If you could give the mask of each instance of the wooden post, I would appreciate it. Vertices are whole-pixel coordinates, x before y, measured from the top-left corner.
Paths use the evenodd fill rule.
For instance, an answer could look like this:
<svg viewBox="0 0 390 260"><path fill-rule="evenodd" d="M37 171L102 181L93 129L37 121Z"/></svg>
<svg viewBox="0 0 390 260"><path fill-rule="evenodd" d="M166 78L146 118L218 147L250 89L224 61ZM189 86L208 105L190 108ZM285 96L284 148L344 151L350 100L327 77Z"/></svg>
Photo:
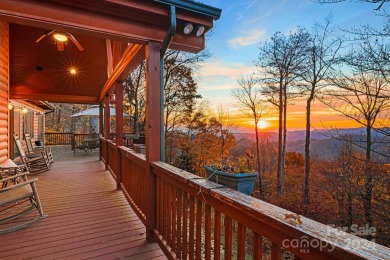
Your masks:
<svg viewBox="0 0 390 260"><path fill-rule="evenodd" d="M160 157L160 81L160 43L152 41L151 40L145 48L146 66L146 160L147 164L146 173L148 177L148 192L146 193L148 197L148 208L146 214L146 235L149 242L153 237L153 231L155 227L156 209L156 177L153 173L151 168L150 163L154 161L159 161Z"/></svg>
<svg viewBox="0 0 390 260"><path fill-rule="evenodd" d="M106 96L105 100L104 117L104 127L105 129L104 134L105 140L110 140L110 101L109 96ZM106 170L108 169L109 155L109 143L106 141L105 144L106 144L105 155L105 165Z"/></svg>
<svg viewBox="0 0 390 260"><path fill-rule="evenodd" d="M116 82L115 85L115 91L116 113L116 146L119 148L119 146L123 146L123 87L121 82ZM121 149L117 149L117 180L117 189L120 189L120 185L122 181L121 156L120 150Z"/></svg>
<svg viewBox="0 0 390 260"><path fill-rule="evenodd" d="M103 131L104 126L103 123L103 105L101 102L99 105L99 140L102 135L103 137L103 133L104 129ZM101 161L102 155L102 143L103 142L99 141L100 145L99 154L99 158Z"/></svg>
<svg viewBox="0 0 390 260"><path fill-rule="evenodd" d="M123 88L121 83L116 81L115 86L115 93L116 113L116 118L115 116L116 124L116 145L119 146L123 146Z"/></svg>

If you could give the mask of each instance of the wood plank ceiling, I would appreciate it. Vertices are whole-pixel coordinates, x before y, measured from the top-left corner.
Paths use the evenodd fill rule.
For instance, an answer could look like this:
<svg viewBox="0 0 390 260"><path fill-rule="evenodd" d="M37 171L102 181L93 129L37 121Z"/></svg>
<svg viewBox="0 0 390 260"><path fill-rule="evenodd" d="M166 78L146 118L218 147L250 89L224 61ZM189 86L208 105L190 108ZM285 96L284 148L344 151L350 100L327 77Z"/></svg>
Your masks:
<svg viewBox="0 0 390 260"><path fill-rule="evenodd" d="M114 45L122 45L121 54L129 43L140 44L147 44L149 40L162 42L167 31L169 22L168 11L169 6L152 1L96 0L92 1L58 0L2 0L0 8L0 19L10 23L10 98L19 99L42 100L56 102L81 103L100 103L102 94L102 89L106 89L109 81L109 71L117 64L107 64L119 58L107 57L107 40ZM207 32L212 26L214 18L183 10L177 10L177 30L170 47L176 49L194 52L198 52L204 48L205 38L192 35L184 35L183 30L184 22L188 21L205 26ZM70 40L65 44L64 51L58 52L52 34L46 37L37 44L36 40L47 30L57 30L72 33L85 49L81 53ZM143 59L143 55L134 55L134 63L128 62L132 68ZM69 68L76 68L77 74L72 76L69 72ZM124 79L122 75L115 80ZM145 50L138 48L140 53ZM129 72L128 68L124 71Z"/></svg>

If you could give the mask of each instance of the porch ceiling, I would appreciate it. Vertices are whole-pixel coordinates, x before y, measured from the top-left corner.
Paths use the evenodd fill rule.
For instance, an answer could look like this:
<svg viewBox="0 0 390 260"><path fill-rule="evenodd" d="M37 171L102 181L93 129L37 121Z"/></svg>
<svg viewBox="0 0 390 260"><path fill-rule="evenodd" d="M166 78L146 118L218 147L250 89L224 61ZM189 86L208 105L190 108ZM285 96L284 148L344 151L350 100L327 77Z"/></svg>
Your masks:
<svg viewBox="0 0 390 260"><path fill-rule="evenodd" d="M201 25L205 27L206 31L213 27L213 20L220 18L220 10L194 1L162 0L152 0L148 1L140 0L99 0L89 1L67 0L1 0L0 11L0 19L10 23L10 98L15 99L43 100L57 102L80 103L99 103L109 84L122 79L124 73L132 69L143 59L144 54L135 53L135 49L143 53L144 49L135 48L126 52L127 43L131 43L144 45L151 41L162 42L167 32L169 21L168 13L169 5L177 5L177 30L169 48L193 52L200 52L205 46L205 36L197 37L193 33L187 36L183 32L184 22L191 22L196 25ZM73 34L83 47L85 51L80 52L71 41L67 43L63 52L57 51L56 46L52 37L46 37L38 43L34 42L47 30L57 30ZM74 77L69 74L69 67L78 68L78 72ZM128 54L126 60L117 57L124 52ZM119 61L121 71L115 73L115 68ZM110 55L111 48L106 47L107 39L112 46L112 54ZM114 75L115 79L111 78L107 75Z"/></svg>
<svg viewBox="0 0 390 260"><path fill-rule="evenodd" d="M106 42L104 39L94 38L79 34L74 34L75 38L84 46L84 51L80 52L72 42L66 43L65 50L61 52L57 50L54 40L49 35L38 43L34 42L41 36L45 29L15 24L10 24L10 97L14 99L30 99L64 102L98 103L98 97L107 79L107 61ZM71 75L69 71L70 68L77 68L77 75Z"/></svg>

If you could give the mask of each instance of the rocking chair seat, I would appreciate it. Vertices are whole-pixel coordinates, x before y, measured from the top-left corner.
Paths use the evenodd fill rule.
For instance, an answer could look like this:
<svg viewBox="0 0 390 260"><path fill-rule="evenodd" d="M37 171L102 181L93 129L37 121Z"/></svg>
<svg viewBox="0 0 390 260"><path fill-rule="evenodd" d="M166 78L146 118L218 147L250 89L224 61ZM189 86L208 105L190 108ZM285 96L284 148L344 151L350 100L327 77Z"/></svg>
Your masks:
<svg viewBox="0 0 390 260"><path fill-rule="evenodd" d="M26 172L11 175L7 178L6 174L10 172L3 169L0 170L4 172L0 176L0 211L1 213L0 224L6 226L1 228L0 229L0 235L22 229L40 221L49 215L43 213L36 186L37 178L28 180L27 175L30 173ZM34 210L38 210L39 215L33 219L23 222L18 221L12 222L14 220L29 213ZM12 168L16 168L13 165Z"/></svg>
<svg viewBox="0 0 390 260"><path fill-rule="evenodd" d="M37 179L33 179L28 181L21 184L17 184L12 186L12 190L7 188L1 189L0 196L0 206L3 206L16 201L20 201L29 198L33 196L33 192L30 186L31 185L25 185L36 181L37 181Z"/></svg>

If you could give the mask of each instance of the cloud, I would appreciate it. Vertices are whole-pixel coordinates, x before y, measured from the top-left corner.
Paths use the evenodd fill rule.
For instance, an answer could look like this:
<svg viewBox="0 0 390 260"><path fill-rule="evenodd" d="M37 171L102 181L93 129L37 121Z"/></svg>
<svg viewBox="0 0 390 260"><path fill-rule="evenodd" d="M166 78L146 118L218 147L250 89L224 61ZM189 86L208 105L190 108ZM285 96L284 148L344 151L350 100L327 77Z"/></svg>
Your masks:
<svg viewBox="0 0 390 260"><path fill-rule="evenodd" d="M245 75L250 74L256 71L256 67L254 66L250 66L239 63L233 63L223 62L219 60L214 60L207 62L203 63L201 68L199 72L199 75L203 78L205 77L220 76L232 78L237 78L237 76Z"/></svg>
<svg viewBox="0 0 390 260"><path fill-rule="evenodd" d="M229 40L229 43L231 47L236 48L242 46L246 46L251 45L255 43L257 43L264 38L266 30L264 29L253 29L245 32L244 35L239 36L235 38Z"/></svg>

